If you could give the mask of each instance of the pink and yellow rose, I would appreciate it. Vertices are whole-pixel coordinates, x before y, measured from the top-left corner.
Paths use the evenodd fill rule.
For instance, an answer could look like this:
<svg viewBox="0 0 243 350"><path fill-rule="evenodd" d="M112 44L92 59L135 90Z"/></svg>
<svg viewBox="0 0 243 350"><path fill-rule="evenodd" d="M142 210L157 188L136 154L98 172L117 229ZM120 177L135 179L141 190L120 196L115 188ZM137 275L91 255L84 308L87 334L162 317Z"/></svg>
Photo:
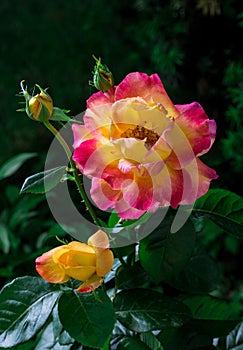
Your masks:
<svg viewBox="0 0 243 350"><path fill-rule="evenodd" d="M174 105L168 96L158 75L154 74L150 76L143 73L136 72L127 75L119 85L110 89L106 92L97 92L90 97L87 102L87 109L84 116L84 125L73 124L74 144L74 151L73 158L80 171L92 180L90 193L93 200L100 209L105 210L109 208L115 209L121 218L130 219L135 219L141 216L145 211L152 212L162 206L171 206L175 208L182 204L193 204L195 200L207 192L212 179L216 179L217 175L215 171L204 164L199 158L210 149L215 138L216 130L215 120L209 120L201 105L195 102L183 105Z"/></svg>
<svg viewBox="0 0 243 350"><path fill-rule="evenodd" d="M79 286L78 291L83 292L88 292L94 290L103 282L103 278L112 268L114 261L113 253L109 248L109 240L105 232L99 230L88 239L88 244L75 241L73 241L68 244L57 247L45 253L36 259L36 269L42 278L51 283L65 283L71 278L73 278L84 282Z"/></svg>

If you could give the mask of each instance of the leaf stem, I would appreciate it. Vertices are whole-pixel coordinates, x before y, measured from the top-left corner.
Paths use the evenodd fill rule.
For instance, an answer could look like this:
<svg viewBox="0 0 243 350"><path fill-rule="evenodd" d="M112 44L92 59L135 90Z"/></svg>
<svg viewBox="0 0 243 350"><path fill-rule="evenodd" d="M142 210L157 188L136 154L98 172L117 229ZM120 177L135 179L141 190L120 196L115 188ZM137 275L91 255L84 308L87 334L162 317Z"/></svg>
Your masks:
<svg viewBox="0 0 243 350"><path fill-rule="evenodd" d="M68 145L65 140L59 132L49 121L45 121L44 124L47 128L57 139L60 144L63 148L67 156L71 166L74 178L78 191L88 210L95 224L100 227L102 226L85 192L81 182L77 167L76 167L75 163L72 158L72 153Z"/></svg>
<svg viewBox="0 0 243 350"><path fill-rule="evenodd" d="M127 267L127 264L123 258L120 252L119 253L119 248L113 248L113 252L114 252L116 256L119 260L121 263L121 264L124 268Z"/></svg>

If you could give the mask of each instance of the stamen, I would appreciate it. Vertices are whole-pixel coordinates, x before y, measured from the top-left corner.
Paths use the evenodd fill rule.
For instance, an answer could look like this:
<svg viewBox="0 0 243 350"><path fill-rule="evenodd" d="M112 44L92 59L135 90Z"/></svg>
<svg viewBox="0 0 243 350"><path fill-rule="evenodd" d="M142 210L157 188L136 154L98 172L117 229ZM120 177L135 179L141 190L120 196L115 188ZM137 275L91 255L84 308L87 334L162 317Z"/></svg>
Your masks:
<svg viewBox="0 0 243 350"><path fill-rule="evenodd" d="M153 131L145 128L142 126L137 125L134 129L129 128L124 132L121 135L121 137L128 138L134 138L142 140L146 138L145 144L150 148L156 143L159 138L159 135Z"/></svg>

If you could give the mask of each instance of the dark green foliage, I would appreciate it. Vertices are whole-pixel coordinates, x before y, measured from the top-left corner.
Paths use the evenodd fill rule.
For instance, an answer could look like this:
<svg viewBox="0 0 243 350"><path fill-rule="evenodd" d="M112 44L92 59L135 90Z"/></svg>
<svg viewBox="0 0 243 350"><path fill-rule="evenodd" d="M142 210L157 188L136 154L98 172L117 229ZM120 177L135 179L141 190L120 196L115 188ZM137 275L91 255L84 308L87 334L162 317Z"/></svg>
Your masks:
<svg viewBox="0 0 243 350"><path fill-rule="evenodd" d="M180 302L169 298L162 294L148 289L132 289L127 291L123 291L116 295L114 302L114 307L117 319L129 329L138 332L145 332L162 328L179 327L188 321L191 317L190 309Z"/></svg>
<svg viewBox="0 0 243 350"><path fill-rule="evenodd" d="M23 277L15 280L10 284L5 286L1 291L0 296L0 317L1 321L0 332L0 345L5 348L16 345L31 339L41 328L44 325L48 318L60 293L59 289L52 286L40 278Z"/></svg>
<svg viewBox="0 0 243 350"><path fill-rule="evenodd" d="M59 302L58 309L60 320L63 326L73 338L85 346L96 347L102 347L105 343L112 331L115 321L115 317L113 307L111 301L101 288L94 292L96 293L89 293L71 292L63 294Z"/></svg>
<svg viewBox="0 0 243 350"><path fill-rule="evenodd" d="M198 216L202 215L206 215L215 223L221 228L227 232L238 238L243 239L243 201L242 197L228 191L221 189L216 189L214 190L209 190L207 194L197 200L193 209L193 213Z"/></svg>
<svg viewBox="0 0 243 350"><path fill-rule="evenodd" d="M195 245L195 235L194 228L191 222L189 221L177 232L173 234L170 231L172 220L168 217L161 222L161 224L150 235L142 240L139 245L139 255L141 264L151 277L155 283L170 279L172 277L184 268L191 256ZM155 260L157 264L154 264Z"/></svg>

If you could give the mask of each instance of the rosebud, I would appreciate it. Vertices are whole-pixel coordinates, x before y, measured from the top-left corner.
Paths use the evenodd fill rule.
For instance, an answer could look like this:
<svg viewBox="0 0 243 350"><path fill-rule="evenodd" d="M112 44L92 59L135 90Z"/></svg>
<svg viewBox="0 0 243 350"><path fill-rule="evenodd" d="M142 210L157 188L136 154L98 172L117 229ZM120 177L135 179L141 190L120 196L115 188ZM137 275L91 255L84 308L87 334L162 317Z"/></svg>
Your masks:
<svg viewBox="0 0 243 350"><path fill-rule="evenodd" d="M75 241L69 243L55 248L43 254L36 259L36 269L42 278L51 283L64 283L73 278L77 280L84 281L78 288L78 292L88 292L94 290L102 283L103 283L104 277L112 268L114 261L114 257L112 252L109 248L109 239L104 231L99 230L90 237L87 244Z"/></svg>
<svg viewBox="0 0 243 350"><path fill-rule="evenodd" d="M114 85L114 81L113 76L111 72L107 66L101 64L101 58L97 59L94 55L93 57L96 62L96 64L94 68L93 77L93 82L91 82L91 85L95 86L97 89L103 91L101 92L105 92L108 90Z"/></svg>
<svg viewBox="0 0 243 350"><path fill-rule="evenodd" d="M29 117L32 119L43 122L44 121L48 121L51 117L53 113L53 103L52 99L49 94L46 93L40 86L36 85L40 90L40 93L30 98L26 105L26 111Z"/></svg>

